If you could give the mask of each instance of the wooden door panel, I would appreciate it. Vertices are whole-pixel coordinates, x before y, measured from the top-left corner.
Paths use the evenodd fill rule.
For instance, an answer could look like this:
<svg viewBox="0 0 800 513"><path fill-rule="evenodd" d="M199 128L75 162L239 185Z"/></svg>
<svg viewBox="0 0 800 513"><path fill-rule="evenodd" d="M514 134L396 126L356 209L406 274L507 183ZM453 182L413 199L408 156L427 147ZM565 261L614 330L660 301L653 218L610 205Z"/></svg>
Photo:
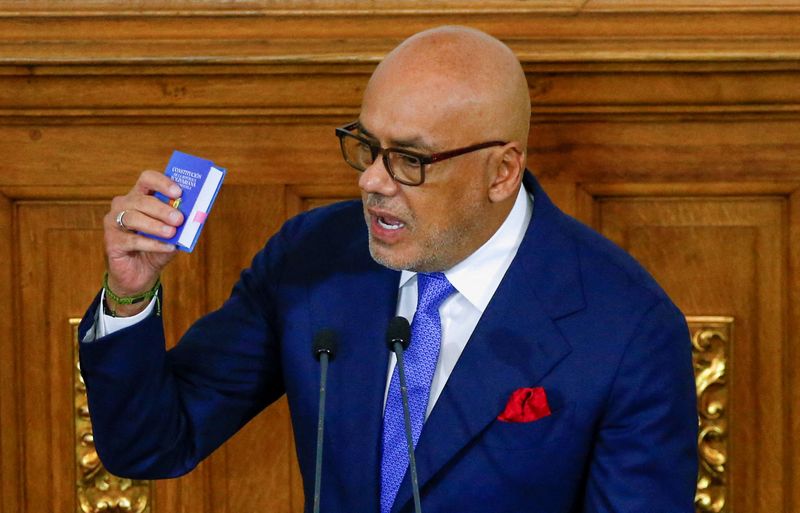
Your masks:
<svg viewBox="0 0 800 513"><path fill-rule="evenodd" d="M596 197L596 223L601 231L627 250L647 267L688 316L727 316L732 319L724 379L720 383L727 397L724 414L726 430L722 435L727 449L724 477L727 496L726 511L779 511L782 506L781 491L784 485L784 476L780 467L763 463L785 461L786 438L782 427L787 414L788 393L781 378L788 368L778 355L785 353L787 341L785 300L788 292L785 270L789 259L786 244L789 229L787 218L788 200L782 196L718 197L697 195L659 197L654 187L649 195L618 197Z"/></svg>
<svg viewBox="0 0 800 513"><path fill-rule="evenodd" d="M21 417L22 432L23 476L25 508L29 511L75 511L75 480L73 402L73 355L71 318L80 317L82 310L98 287L98 270L103 268L101 248L97 247L97 221L102 215L102 209L96 204L21 202L15 206L20 228L18 244L20 317L26 329L16 348L20 365L18 379L24 384Z"/></svg>

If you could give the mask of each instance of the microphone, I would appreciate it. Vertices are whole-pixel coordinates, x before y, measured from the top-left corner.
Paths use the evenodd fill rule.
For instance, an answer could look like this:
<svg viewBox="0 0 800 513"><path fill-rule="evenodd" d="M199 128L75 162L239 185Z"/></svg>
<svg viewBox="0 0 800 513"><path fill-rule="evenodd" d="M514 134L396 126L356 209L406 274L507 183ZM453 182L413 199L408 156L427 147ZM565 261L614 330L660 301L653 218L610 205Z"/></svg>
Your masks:
<svg viewBox="0 0 800 513"><path fill-rule="evenodd" d="M408 400L408 394L403 357L404 351L410 345L411 332L408 320L402 316L397 316L390 320L387 330L386 341L390 350L396 354L399 373L400 387L403 409L405 430L408 452L413 496L415 509L415 513L421 513L421 506L411 424Z"/></svg>
<svg viewBox="0 0 800 513"><path fill-rule="evenodd" d="M336 350L336 335L331 329L322 329L315 335L313 343L313 354L316 359L320 361L321 366L319 400L318 427L316 446L315 485L313 504L313 513L319 513L320 501L323 445L324 421L327 373L329 361L333 360Z"/></svg>

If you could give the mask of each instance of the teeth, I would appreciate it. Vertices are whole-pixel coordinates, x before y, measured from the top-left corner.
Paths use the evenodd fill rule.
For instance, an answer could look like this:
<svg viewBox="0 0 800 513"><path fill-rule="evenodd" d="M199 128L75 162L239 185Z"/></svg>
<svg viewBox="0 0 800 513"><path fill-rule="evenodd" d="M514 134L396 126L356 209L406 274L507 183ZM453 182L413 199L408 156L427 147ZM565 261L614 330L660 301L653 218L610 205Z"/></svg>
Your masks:
<svg viewBox="0 0 800 513"><path fill-rule="evenodd" d="M377 219L380 226L385 229L390 230L397 230L403 227L405 223L390 224L385 221L382 217L380 217Z"/></svg>

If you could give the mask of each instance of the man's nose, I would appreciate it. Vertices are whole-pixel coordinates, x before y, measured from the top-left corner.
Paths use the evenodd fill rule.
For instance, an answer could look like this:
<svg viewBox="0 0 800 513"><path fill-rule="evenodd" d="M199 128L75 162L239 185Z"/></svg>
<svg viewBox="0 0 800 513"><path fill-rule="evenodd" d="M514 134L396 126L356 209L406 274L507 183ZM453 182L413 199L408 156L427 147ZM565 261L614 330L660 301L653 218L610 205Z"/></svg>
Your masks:
<svg viewBox="0 0 800 513"><path fill-rule="evenodd" d="M397 193L399 186L390 175L386 169L382 158L378 156L371 165L361 173L358 184L362 191L369 193L376 193L385 196L392 196Z"/></svg>

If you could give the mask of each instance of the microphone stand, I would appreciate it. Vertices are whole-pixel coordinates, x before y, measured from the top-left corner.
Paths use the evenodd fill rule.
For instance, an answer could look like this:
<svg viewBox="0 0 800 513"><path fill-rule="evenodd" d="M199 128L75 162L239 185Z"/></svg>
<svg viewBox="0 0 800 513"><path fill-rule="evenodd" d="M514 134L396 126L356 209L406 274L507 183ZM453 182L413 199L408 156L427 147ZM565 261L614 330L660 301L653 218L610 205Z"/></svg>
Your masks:
<svg viewBox="0 0 800 513"><path fill-rule="evenodd" d="M313 351L314 356L319 359L321 366L317 433L316 448L315 479L313 503L313 513L319 513L320 506L322 467L326 390L327 376L329 361L333 359L336 348L336 340L334 332L330 330L321 330L315 337Z"/></svg>
<svg viewBox="0 0 800 513"><path fill-rule="evenodd" d="M313 505L313 513L319 513L321 485L321 473L323 449L324 419L324 414L326 394L326 383L329 357L327 353L320 354L321 376L319 398L319 408L316 447L315 482Z"/></svg>
<svg viewBox="0 0 800 513"><path fill-rule="evenodd" d="M414 504L416 513L421 513L421 505L416 464L415 458L409 407L408 398L408 393L406 381L403 354L403 344L398 341L394 343L394 351L397 356L397 363L399 371L400 387L404 415L405 431L407 441L412 488Z"/></svg>
<svg viewBox="0 0 800 513"><path fill-rule="evenodd" d="M411 424L408 397L408 393L403 355L411 340L411 332L408 320L400 315L391 319L387 332L387 340L389 348L396 354L404 419L404 423L409 460L410 473L415 510L415 513L421 513L421 504Z"/></svg>

